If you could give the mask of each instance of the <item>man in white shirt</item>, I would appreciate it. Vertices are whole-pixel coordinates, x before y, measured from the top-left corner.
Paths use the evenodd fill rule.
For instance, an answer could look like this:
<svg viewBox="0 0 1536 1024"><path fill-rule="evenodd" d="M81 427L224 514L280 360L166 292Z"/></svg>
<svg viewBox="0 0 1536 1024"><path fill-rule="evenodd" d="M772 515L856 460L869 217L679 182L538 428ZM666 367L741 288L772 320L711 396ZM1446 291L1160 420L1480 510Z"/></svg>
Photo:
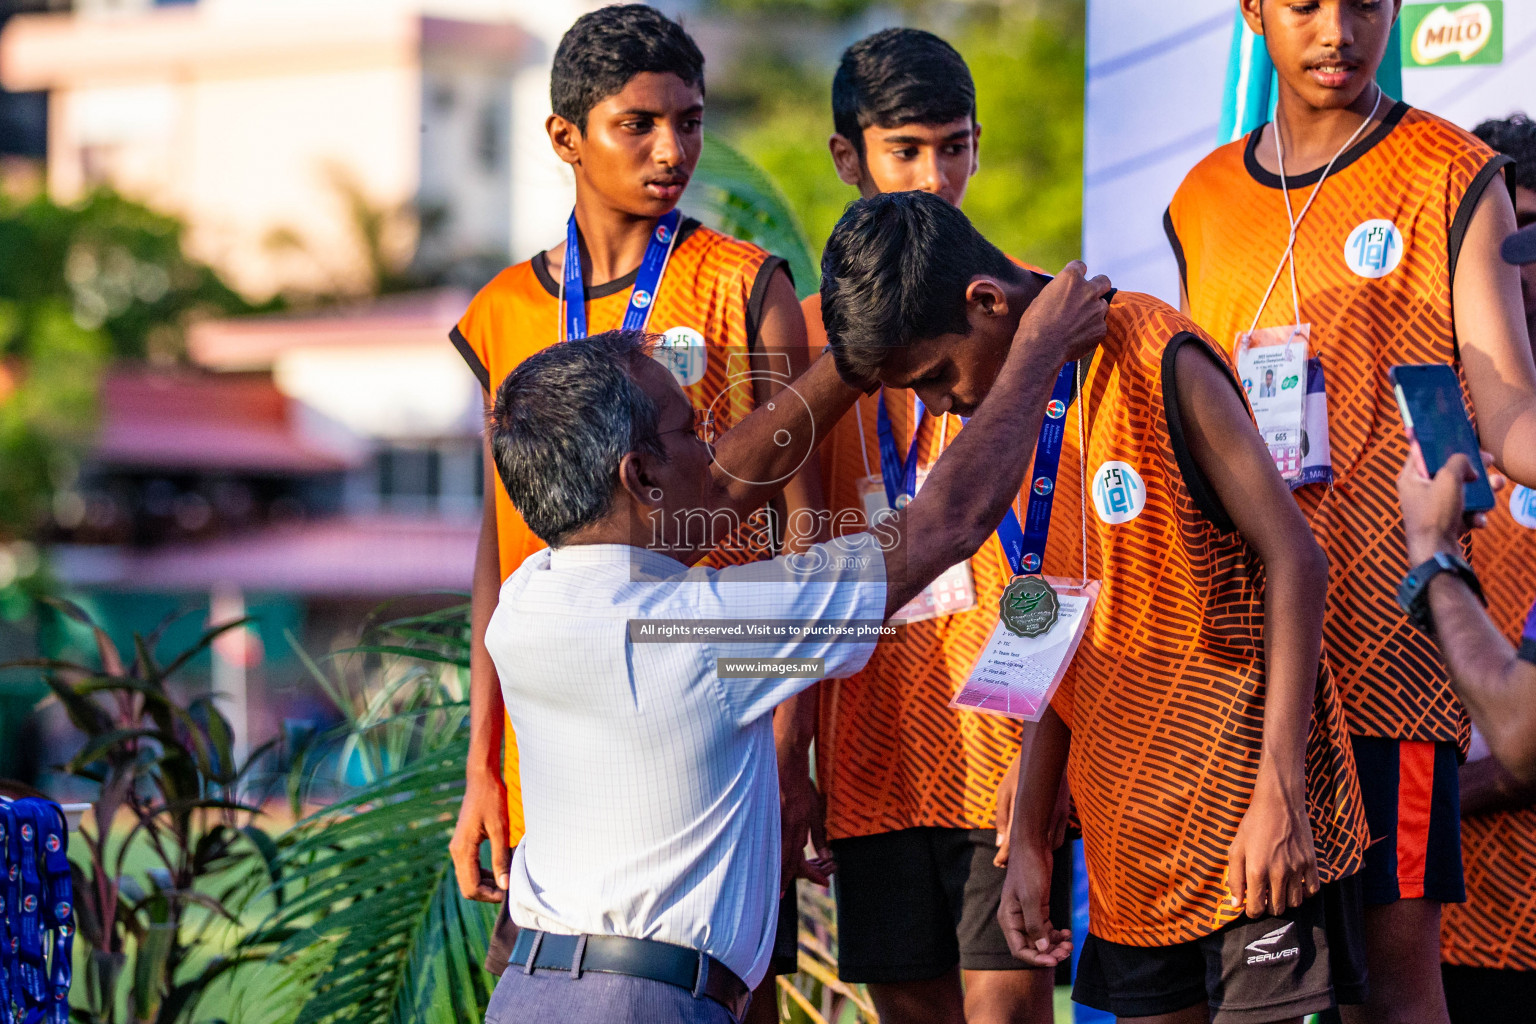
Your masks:
<svg viewBox="0 0 1536 1024"><path fill-rule="evenodd" d="M508 905L520 937L487 1011L490 1024L558 1020L738 1022L772 955L779 876L779 810L771 712L777 704L823 677L856 673L872 651L878 626L949 566L970 556L994 531L1019 489L1057 370L1102 340L1107 279L1086 280L1075 263L1043 291L1022 322L993 390L905 508L866 533L816 546L803 554L719 570L687 567L709 548L709 528L762 507L857 396L825 355L777 401L763 406L713 443L698 435L693 408L669 371L649 357L645 334L617 331L556 345L526 360L499 387L490 423L491 449L509 495L532 531L549 544L506 579L486 635L517 741L527 832L512 861ZM762 666L769 658L807 661L802 665Z"/></svg>

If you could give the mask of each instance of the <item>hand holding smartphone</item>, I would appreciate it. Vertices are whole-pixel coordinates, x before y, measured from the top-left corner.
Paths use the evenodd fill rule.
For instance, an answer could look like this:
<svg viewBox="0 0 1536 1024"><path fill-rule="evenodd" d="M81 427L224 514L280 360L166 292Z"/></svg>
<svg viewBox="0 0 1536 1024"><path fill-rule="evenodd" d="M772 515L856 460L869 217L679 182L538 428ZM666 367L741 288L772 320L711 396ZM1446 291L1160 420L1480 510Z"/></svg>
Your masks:
<svg viewBox="0 0 1536 1024"><path fill-rule="evenodd" d="M1389 372L1408 437L1419 444L1428 474L1432 478L1454 453L1463 453L1477 472L1477 479L1464 485L1465 512L1469 515L1492 510L1495 501L1487 470L1482 461L1480 446L1463 399L1460 382L1452 366L1440 364L1395 365Z"/></svg>

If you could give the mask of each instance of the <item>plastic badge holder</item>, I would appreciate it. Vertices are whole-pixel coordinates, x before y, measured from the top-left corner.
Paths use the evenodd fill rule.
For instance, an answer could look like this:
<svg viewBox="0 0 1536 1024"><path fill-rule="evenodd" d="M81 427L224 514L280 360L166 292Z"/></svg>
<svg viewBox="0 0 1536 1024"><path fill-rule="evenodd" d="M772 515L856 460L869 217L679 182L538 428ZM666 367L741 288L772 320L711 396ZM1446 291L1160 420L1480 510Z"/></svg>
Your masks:
<svg viewBox="0 0 1536 1024"><path fill-rule="evenodd" d="M1043 577L1056 592L1061 607L1058 621L1046 635L1033 639L1013 635L1000 620L966 683L948 706L1035 722L1039 721L1056 689L1061 683L1084 636L1100 591L1100 581Z"/></svg>

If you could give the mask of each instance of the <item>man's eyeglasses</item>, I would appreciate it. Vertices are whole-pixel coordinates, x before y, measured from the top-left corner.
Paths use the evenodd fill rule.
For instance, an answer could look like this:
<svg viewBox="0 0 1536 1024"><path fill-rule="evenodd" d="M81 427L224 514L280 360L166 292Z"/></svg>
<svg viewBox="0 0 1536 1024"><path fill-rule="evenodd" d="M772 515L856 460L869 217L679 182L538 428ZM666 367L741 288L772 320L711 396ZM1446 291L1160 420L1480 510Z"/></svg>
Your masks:
<svg viewBox="0 0 1536 1024"><path fill-rule="evenodd" d="M713 408L701 414L695 409L690 412L689 422L683 426L664 431L659 431L657 437L672 433L683 432L702 440L707 445L713 446L717 439L716 420Z"/></svg>

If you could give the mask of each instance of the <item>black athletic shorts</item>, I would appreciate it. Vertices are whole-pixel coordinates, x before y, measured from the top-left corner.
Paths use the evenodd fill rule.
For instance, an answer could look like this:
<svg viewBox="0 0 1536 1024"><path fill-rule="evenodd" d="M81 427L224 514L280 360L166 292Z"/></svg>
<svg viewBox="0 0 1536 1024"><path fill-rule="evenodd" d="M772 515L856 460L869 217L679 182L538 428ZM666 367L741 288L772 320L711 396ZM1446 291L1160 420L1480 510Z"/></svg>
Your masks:
<svg viewBox="0 0 1536 1024"><path fill-rule="evenodd" d="M1455 743L1354 736L1352 742L1370 837L1361 878L1366 905L1385 905L1404 898L1457 903L1465 901L1459 806L1458 750Z"/></svg>
<svg viewBox="0 0 1536 1024"><path fill-rule="evenodd" d="M959 967L965 970L1033 970L1011 955L997 917L1006 870L994 866L996 831L920 827L830 842L837 866L833 886L837 909L839 977L850 983L892 983L932 979ZM1065 925L1070 915L1070 859L1064 852L1056 855L1052 891L1052 917Z"/></svg>
<svg viewBox="0 0 1536 1024"><path fill-rule="evenodd" d="M1366 977L1361 894L1357 876L1324 886L1322 891L1286 914L1258 919L1244 917L1200 939L1172 946L1140 947L1105 941L1090 933L1084 941L1072 998L1079 1003L1127 1018L1173 1013L1205 1002L1210 1006L1212 1024L1241 1024L1302 1016L1345 1003L1364 1002Z"/></svg>
<svg viewBox="0 0 1536 1024"><path fill-rule="evenodd" d="M1442 970L1445 994L1452 1024L1529 1024L1536 1016L1536 971L1526 970L1481 968L1444 964Z"/></svg>

